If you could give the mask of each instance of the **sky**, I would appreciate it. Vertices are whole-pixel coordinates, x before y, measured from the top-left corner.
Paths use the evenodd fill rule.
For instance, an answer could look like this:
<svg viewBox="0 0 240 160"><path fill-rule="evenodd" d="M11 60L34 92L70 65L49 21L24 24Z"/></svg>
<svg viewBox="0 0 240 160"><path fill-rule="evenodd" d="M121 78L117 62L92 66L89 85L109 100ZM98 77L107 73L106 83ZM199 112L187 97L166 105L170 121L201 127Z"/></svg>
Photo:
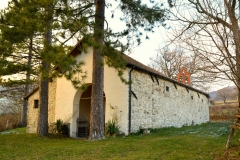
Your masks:
<svg viewBox="0 0 240 160"><path fill-rule="evenodd" d="M148 40L145 40L144 36L143 39L142 44L140 44L140 46L135 47L131 53L130 52L129 56L142 63L146 65L150 63L150 58L157 54L157 51L161 44L163 44L164 40L165 39L166 39L165 29L162 27L154 29L154 34L148 34L149 38ZM8 3L9 0L0 0L0 9L7 7ZM121 25L115 24L117 23L112 23L113 24L112 26L109 22L110 28L117 28L120 26L121 28Z"/></svg>

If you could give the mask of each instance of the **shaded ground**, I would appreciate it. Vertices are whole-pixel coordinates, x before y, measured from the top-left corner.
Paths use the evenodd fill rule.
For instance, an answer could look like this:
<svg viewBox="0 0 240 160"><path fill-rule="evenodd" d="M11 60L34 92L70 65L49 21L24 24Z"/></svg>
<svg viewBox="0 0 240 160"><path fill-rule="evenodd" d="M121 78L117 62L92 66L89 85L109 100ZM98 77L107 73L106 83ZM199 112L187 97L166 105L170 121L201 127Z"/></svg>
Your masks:
<svg viewBox="0 0 240 160"><path fill-rule="evenodd" d="M226 150L222 156L215 158L215 160L240 160L240 145L236 145L238 146L234 146L227 150Z"/></svg>

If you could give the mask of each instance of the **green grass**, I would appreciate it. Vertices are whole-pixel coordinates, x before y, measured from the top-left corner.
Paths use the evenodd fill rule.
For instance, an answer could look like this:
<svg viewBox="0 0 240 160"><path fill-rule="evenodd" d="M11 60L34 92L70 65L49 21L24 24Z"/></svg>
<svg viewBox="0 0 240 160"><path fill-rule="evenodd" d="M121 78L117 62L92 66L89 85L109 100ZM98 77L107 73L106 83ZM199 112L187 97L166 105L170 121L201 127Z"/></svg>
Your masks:
<svg viewBox="0 0 240 160"><path fill-rule="evenodd" d="M68 138L53 138L41 137L34 134L26 134L23 127L7 134L0 134L0 159L77 159L75 160L83 159L132 159L136 159L179 160L187 160L202 159L204 160L213 159L217 157L222 156L225 150L225 146L229 131L229 127L230 123L214 122L216 123L210 123L194 126L187 126L180 128L166 128L154 130L155 133L142 136L132 136L106 139L97 141L90 141ZM240 132L238 131L234 136L232 146L240 144Z"/></svg>

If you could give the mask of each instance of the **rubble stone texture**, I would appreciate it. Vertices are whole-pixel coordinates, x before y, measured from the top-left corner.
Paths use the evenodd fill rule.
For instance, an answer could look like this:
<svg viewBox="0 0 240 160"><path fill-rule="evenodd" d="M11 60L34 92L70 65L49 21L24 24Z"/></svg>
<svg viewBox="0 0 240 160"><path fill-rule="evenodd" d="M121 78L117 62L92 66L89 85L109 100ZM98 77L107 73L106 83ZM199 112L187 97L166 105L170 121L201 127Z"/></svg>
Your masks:
<svg viewBox="0 0 240 160"><path fill-rule="evenodd" d="M209 105L208 98L204 95L190 89L187 90L184 86L177 85L177 90L173 83L159 78L158 77L159 85L156 80L153 82L149 74L142 72L134 70L132 73L132 79L133 81L132 86L132 90L137 97L137 99L132 95L132 121L131 130L132 132L137 131L141 128L158 128L174 126L175 127L180 127L186 125L192 125L204 123L209 121ZM169 91L166 91L166 87L169 87Z"/></svg>

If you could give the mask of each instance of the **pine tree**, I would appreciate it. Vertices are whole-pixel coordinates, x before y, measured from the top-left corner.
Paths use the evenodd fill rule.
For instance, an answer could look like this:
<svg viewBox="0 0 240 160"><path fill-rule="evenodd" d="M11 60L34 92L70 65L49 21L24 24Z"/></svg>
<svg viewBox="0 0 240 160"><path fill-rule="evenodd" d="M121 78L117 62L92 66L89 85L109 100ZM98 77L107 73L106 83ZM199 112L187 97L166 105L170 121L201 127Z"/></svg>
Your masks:
<svg viewBox="0 0 240 160"><path fill-rule="evenodd" d="M75 87L79 88L82 84L79 79L74 78L74 74L78 72L83 73L81 66L84 62L76 63L75 59L66 54L71 50L65 43L69 40L74 38L78 40L82 39L83 51L89 46L93 46L93 72L92 89L90 139L100 139L104 137L103 106L103 91L104 77L103 60L105 56L105 62L108 66L116 69L120 78L125 83L129 83L122 76L126 66L122 56L125 51L129 50L133 43L141 44L141 36L145 35L148 39L147 32L153 32L153 28L164 24L166 15L166 11L162 5L149 0L147 4L143 4L141 0L119 0L107 3L105 0L84 0L80 1L70 0L12 0L14 6L18 7L20 6L25 10L30 11L35 20L31 24L25 21L29 26L36 26L32 33L27 31L24 38L19 38L17 43L23 42L25 38L33 35L37 35L33 46L39 46L32 49L41 61L41 65L40 70L34 70L41 74L40 83L40 111L39 134L43 136L47 135L47 116L48 78L63 75L68 79L72 81ZM121 10L123 14L120 20L126 23L127 28L119 32L115 33L109 28L103 26L107 21L105 18L105 7L111 7L112 3L118 3L117 8ZM27 14L21 13L18 14L24 18L28 19ZM124 45L120 40L122 38L128 41ZM16 10L10 7L8 12ZM112 16L113 18L115 13L113 8ZM19 71L13 66L16 73ZM6 60L6 65L11 63ZM7 28L12 32L11 27ZM16 32L17 35L22 32ZM53 69L57 67L57 71Z"/></svg>
<svg viewBox="0 0 240 160"><path fill-rule="evenodd" d="M104 25L105 1L103 0L97 0L99 1L95 1L96 8L95 12L94 37L94 42L96 45L93 50L93 63L92 84L92 96L91 103L90 124L90 133L89 138L92 139L102 139L104 136L104 117L103 99L104 77L104 69L103 65L104 59L103 54L104 30Z"/></svg>
<svg viewBox="0 0 240 160"><path fill-rule="evenodd" d="M115 50L116 47L121 47L121 53L122 53L126 50L128 50L131 43L129 37L128 40L129 40L125 46L120 42L118 40L114 41L103 41L111 38L107 36L110 36L116 38L124 37L128 37L133 33L135 33L137 43L140 45L141 41L140 37L142 34L139 28L143 27L145 31L152 31L155 24L163 24L165 13L164 15L164 10L160 9L155 3L151 9L146 5L142 4L140 0L136 1L132 0L121 0L115 2L119 2L119 7L123 13L124 17L121 19L125 21L128 28L122 32L118 33L114 33L110 32L104 30L105 12L106 0L95 0L95 14L94 35L94 39L93 60L92 91L90 123L90 139L94 140L104 138L104 130L103 95L104 73L103 60L104 56L107 56L107 64L111 67L115 68L123 82L127 82L122 76L123 70L125 69L125 65L121 54ZM149 1L150 3L154 3L153 1ZM112 16L114 18L114 11Z"/></svg>
<svg viewBox="0 0 240 160"><path fill-rule="evenodd" d="M32 83L30 77L31 73L32 57L32 40L33 32L37 26L28 24L33 24L34 18L30 12L26 10L20 5L19 5L17 1L14 1L9 4L9 8L5 10L1 11L1 27L0 25L1 33L1 47L6 48L3 50L1 50L1 56L2 60L5 60L5 63L1 63L1 68L5 71L1 72L1 76L26 72L26 79L18 80L17 82L9 81L5 82L4 85L12 85L17 83L21 84L25 84L25 88L24 93L26 96L29 92L31 83ZM28 101L24 100L22 117L21 122L21 126L26 126L27 106L27 102ZM21 14L27 15L22 17ZM14 68L15 72L12 72ZM26 21L26 16L28 18ZM7 47L4 45L8 45ZM27 20L27 25L26 23Z"/></svg>
<svg viewBox="0 0 240 160"><path fill-rule="evenodd" d="M35 70L33 71L40 74L40 105L39 128L38 133L43 136L46 136L48 132L48 82L49 78L63 75L68 79L72 81L76 88L82 85L82 81L74 77L75 72L81 73L84 78L85 74L81 69L82 62L77 62L73 57L67 56L72 47L67 46L66 42L72 38L78 32L82 29L86 30L86 28L78 25L82 20L75 15L78 15L72 7L74 5L71 0L70 2L62 0L57 1L51 0L47 1L41 0L42 1L30 0L13 0L6 10L2 11L1 31L2 49L1 55L2 57L1 61L2 61L1 65L3 66L1 74L4 75L9 75L19 73L26 73L29 78L29 74L28 69ZM17 60L9 57L16 56L16 50L21 50L21 53L17 56L21 59L25 56L24 51L29 47L29 53L33 51L37 62L38 63L30 68L27 67L28 61L21 61L21 67ZM34 37L29 46L24 45L20 48L21 44L26 44L30 38ZM14 39L9 38L10 34L14 36ZM59 38L63 38L63 42L60 42ZM57 31L52 35L52 30ZM17 19L12 15L17 15ZM16 22L20 20L23 23ZM14 46L12 47L6 47L8 46Z"/></svg>

